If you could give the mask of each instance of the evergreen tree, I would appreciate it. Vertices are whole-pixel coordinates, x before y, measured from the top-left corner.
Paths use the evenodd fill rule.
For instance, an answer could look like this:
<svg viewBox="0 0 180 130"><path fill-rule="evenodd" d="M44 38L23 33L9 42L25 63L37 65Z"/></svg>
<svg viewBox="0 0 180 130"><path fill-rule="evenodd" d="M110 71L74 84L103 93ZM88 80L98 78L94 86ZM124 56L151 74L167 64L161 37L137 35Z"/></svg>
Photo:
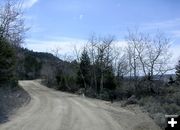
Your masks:
<svg viewBox="0 0 180 130"><path fill-rule="evenodd" d="M0 37L0 84L11 83L15 83L14 77L15 73L15 66L16 60L14 48L10 44L7 40L2 37Z"/></svg>
<svg viewBox="0 0 180 130"><path fill-rule="evenodd" d="M180 82L180 61L179 59L178 65L176 67L176 81L179 82Z"/></svg>
<svg viewBox="0 0 180 130"><path fill-rule="evenodd" d="M88 52L84 49L81 55L80 62L80 66L78 72L77 82L80 86L81 87L86 89L89 85L90 87L90 77L91 79L90 74L90 66L91 68L90 63L90 59L88 55Z"/></svg>
<svg viewBox="0 0 180 130"><path fill-rule="evenodd" d="M175 83L175 82L172 76L170 76L169 79L168 83L171 85L174 83Z"/></svg>
<svg viewBox="0 0 180 130"><path fill-rule="evenodd" d="M108 89L109 90L115 90L116 88L116 80L113 70L111 66L107 67L107 68L104 75L105 75L104 79L105 77L104 82L104 87Z"/></svg>
<svg viewBox="0 0 180 130"><path fill-rule="evenodd" d="M40 76L40 71L42 67L42 63L37 60L36 57L29 55L27 55L24 60L24 65L25 73L25 77L28 79L33 79L38 78L39 74Z"/></svg>

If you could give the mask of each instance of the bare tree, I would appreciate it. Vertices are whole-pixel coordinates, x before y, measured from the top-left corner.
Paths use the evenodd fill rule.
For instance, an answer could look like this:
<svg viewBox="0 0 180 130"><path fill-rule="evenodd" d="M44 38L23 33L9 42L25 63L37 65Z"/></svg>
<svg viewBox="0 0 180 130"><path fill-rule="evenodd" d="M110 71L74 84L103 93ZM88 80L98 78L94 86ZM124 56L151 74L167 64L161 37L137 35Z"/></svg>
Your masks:
<svg viewBox="0 0 180 130"><path fill-rule="evenodd" d="M133 69L134 74L134 78L137 77L138 72L142 75L149 78L149 79L153 79L153 76L156 75L161 75L172 69L168 66L168 62L170 58L170 54L168 49L169 47L170 40L163 35L163 34L158 32L155 36L151 36L148 34L143 33L139 32L135 31L137 32L129 32L128 36L126 38L128 45L127 52L128 54L130 67Z"/></svg>
<svg viewBox="0 0 180 130"><path fill-rule="evenodd" d="M146 64L148 68L148 70L150 74L150 78L152 79L154 74L155 75L163 75L168 71L172 70L173 68L169 66L169 63L168 65L171 55L169 52L170 42L171 41L162 34L163 33L158 33L157 35L152 38L151 42L147 45L147 62Z"/></svg>
<svg viewBox="0 0 180 130"><path fill-rule="evenodd" d="M90 38L88 44L89 44L88 48L87 48L89 53L92 66L92 77L91 86L94 86L97 91L97 81L96 70L95 63L97 51L96 52L96 47L99 42L99 40L95 35L94 33Z"/></svg>
<svg viewBox="0 0 180 130"><path fill-rule="evenodd" d="M132 70L133 72L133 78L136 79L138 75L137 70L137 68L139 64L138 60L137 51L136 52L134 45L135 47L135 43L134 42L132 43L128 41L127 53L128 59L129 68L130 74L130 78L132 75Z"/></svg>
<svg viewBox="0 0 180 130"><path fill-rule="evenodd" d="M48 86L52 84L53 83L55 79L54 78L56 74L56 69L53 65L53 64L46 62L48 63L44 63L42 66L41 72L41 76L44 78L47 83Z"/></svg>
<svg viewBox="0 0 180 130"><path fill-rule="evenodd" d="M113 50L112 45L114 41L114 36L107 36L109 37L99 38L97 45L96 43L95 46L94 46L96 50L97 54L96 55L96 62L98 65L100 69L100 92L103 88L104 78L104 73L107 68L107 67L112 66L113 59L116 57L113 56L113 52L112 54Z"/></svg>
<svg viewBox="0 0 180 130"><path fill-rule="evenodd" d="M87 50L90 58L91 70L91 87L92 87L98 92L96 93L100 93L103 88L104 80L104 74L107 69L109 69L108 67L112 66L113 62L114 58L115 60L115 55L113 55L113 49L112 45L114 41L114 37L113 36L103 37L104 38L95 36L97 35L92 35L89 40L88 43L84 46L82 50ZM81 61L80 60L79 54L82 52L80 51L78 51L75 47L75 52L77 57L77 61ZM83 79L84 79L83 75L81 73ZM86 84L84 80L84 84Z"/></svg>
<svg viewBox="0 0 180 130"><path fill-rule="evenodd" d="M123 79L125 75L126 76L127 75L129 71L128 68L127 56L128 55L124 54L118 58L117 69L117 78L119 78Z"/></svg>
<svg viewBox="0 0 180 130"><path fill-rule="evenodd" d="M141 74L142 72L144 76L147 76L148 73L147 72L146 63L145 63L147 59L146 60L147 56L146 58L147 53L146 51L148 50L147 46L149 43L150 42L149 35L147 35L142 33L136 32L138 31L134 32L130 32L129 30L129 33L127 37L126 38L126 39L128 43L127 53L128 53L130 67L133 69L134 77L136 80L138 73L139 69Z"/></svg>
<svg viewBox="0 0 180 130"><path fill-rule="evenodd" d="M5 37L7 39L13 44L17 46L18 46L22 43L24 39L25 33L25 32L29 29L25 28L24 22L23 13L21 9L21 5L20 1L10 0L6 0L4 3L3 1L0 9L0 35L1 37Z"/></svg>

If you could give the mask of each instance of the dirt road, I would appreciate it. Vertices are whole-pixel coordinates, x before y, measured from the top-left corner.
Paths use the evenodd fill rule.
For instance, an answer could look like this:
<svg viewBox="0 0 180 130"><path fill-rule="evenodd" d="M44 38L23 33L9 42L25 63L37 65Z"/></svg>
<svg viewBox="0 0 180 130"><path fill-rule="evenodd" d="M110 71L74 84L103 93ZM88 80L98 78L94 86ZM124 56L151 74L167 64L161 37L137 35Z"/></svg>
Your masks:
<svg viewBox="0 0 180 130"><path fill-rule="evenodd" d="M48 88L42 85L37 81L20 81L19 83L30 95L32 99L31 99L30 103L24 106L17 111L17 113L10 118L10 121L4 124L0 125L0 130L136 130L140 130L144 129L148 130L157 130L159 129L153 122L149 117L141 113L137 113L110 105L110 103L98 100L83 97L65 93L56 91Z"/></svg>

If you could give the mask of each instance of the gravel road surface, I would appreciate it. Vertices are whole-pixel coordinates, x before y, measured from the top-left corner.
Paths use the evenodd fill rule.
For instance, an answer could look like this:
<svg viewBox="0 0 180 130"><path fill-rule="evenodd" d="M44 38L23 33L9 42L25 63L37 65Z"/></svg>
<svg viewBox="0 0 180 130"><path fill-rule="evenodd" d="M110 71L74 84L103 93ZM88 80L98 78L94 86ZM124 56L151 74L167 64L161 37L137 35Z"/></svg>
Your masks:
<svg viewBox="0 0 180 130"><path fill-rule="evenodd" d="M50 89L40 84L40 82L36 80L32 81L19 81L20 86L21 86L30 94L31 98L30 103L20 108L15 114L10 117L10 121L1 125L0 126L0 130L152 130L159 130L159 127L155 125L153 121L145 114L141 113L138 113L118 107L115 107L108 102L103 101L94 99L90 99L85 97L75 95L61 92Z"/></svg>

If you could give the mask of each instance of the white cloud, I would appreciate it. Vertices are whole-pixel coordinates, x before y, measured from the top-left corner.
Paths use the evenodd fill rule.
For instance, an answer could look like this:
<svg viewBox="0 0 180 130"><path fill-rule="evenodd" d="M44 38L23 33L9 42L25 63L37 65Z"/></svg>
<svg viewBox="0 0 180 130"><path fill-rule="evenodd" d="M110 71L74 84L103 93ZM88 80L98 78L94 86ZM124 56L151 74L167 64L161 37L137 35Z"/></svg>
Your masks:
<svg viewBox="0 0 180 130"><path fill-rule="evenodd" d="M30 8L39 1L37 0L25 0L22 6L24 8Z"/></svg>
<svg viewBox="0 0 180 130"><path fill-rule="evenodd" d="M47 39L49 40L44 40L28 39L25 42L24 48L25 47L31 50L39 52L47 52L52 53L52 50L60 49L59 50L60 55L67 55L72 56L76 53L74 52L75 46L78 50L84 47L87 43L89 41L82 39L78 39L66 37L59 38L57 37L51 37ZM127 45L128 44L124 41L118 40L120 41L115 42L114 45L116 47L122 48L122 49L126 47Z"/></svg>
<svg viewBox="0 0 180 130"><path fill-rule="evenodd" d="M180 50L180 44L172 44L170 50L172 53L172 65L176 65L178 61L179 59L180 61L180 53L179 48Z"/></svg>
<svg viewBox="0 0 180 130"><path fill-rule="evenodd" d="M113 44L117 47L124 49L128 46L127 42L124 40L120 40L114 43L116 44Z"/></svg>
<svg viewBox="0 0 180 130"><path fill-rule="evenodd" d="M49 40L41 40L27 39L25 42L27 43L23 46L31 50L39 52L47 52L52 53L52 50L60 49L59 50L60 55L64 55L66 54L70 56L72 56L74 53L74 48L77 47L75 48L79 49L84 46L85 42L86 43L88 42L82 39L77 39L69 38L63 37L65 38L60 38L54 37L56 38L52 38Z"/></svg>

